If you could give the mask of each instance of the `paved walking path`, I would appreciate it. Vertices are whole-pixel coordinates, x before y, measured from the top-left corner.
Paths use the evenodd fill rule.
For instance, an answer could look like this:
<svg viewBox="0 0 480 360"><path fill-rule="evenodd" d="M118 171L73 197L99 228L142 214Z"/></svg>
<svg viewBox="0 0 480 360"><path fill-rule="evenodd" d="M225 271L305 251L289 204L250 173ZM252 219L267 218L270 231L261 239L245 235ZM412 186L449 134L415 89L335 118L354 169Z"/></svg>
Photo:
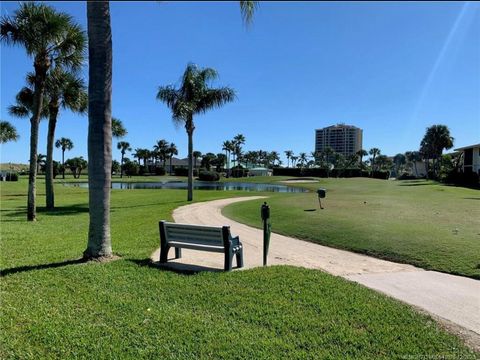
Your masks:
<svg viewBox="0 0 480 360"><path fill-rule="evenodd" d="M410 265L396 263L346 251L332 248L272 233L268 261L268 265L291 265L314 269L319 269L359 283L422 309L434 315L447 320L471 332L474 337L480 336L480 281L433 271L427 271ZM176 209L173 214L174 222L217 226L230 225L232 235L239 235L244 247L244 257L245 269L262 265L263 231L239 223L225 217L221 213L222 207L235 202L253 200L258 201L258 210L264 197L255 196L225 199L188 205ZM223 270L223 254L182 249L182 259L169 261L167 266L178 269ZM159 248L152 255L152 261L159 261ZM174 254L173 249L169 256Z"/></svg>

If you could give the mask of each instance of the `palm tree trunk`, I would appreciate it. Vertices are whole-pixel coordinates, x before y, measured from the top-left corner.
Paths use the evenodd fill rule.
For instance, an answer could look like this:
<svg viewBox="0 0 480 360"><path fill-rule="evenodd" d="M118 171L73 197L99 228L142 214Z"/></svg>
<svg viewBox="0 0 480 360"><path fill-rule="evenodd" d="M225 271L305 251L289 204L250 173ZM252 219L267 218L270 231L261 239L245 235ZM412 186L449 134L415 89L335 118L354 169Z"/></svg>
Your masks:
<svg viewBox="0 0 480 360"><path fill-rule="evenodd" d="M123 168L124 158L124 154L122 151L121 156L121 172L120 177L123 178Z"/></svg>
<svg viewBox="0 0 480 360"><path fill-rule="evenodd" d="M36 182L38 139L39 124L41 116L41 110L43 107L46 74L48 67L41 63L41 60L35 59L35 73L34 96L33 103L34 113L31 119L30 148L29 180L28 188L27 207L27 221L36 221Z"/></svg>
<svg viewBox="0 0 480 360"><path fill-rule="evenodd" d="M39 123L32 118L31 121L30 149L30 155L29 178L28 190L27 209L27 221L36 221L36 180L37 158L38 136Z"/></svg>
<svg viewBox="0 0 480 360"><path fill-rule="evenodd" d="M47 140L46 168L45 176L46 194L46 207L49 211L54 209L54 196L53 173L53 151L55 131L57 119L58 111L58 107L51 106L49 109L49 118Z"/></svg>
<svg viewBox="0 0 480 360"><path fill-rule="evenodd" d="M173 155L171 155L169 161L170 159L169 163L170 167L170 174L171 176L173 172L172 169L172 161Z"/></svg>
<svg viewBox="0 0 480 360"><path fill-rule="evenodd" d="M62 178L65 179L65 167L64 162L65 164L64 157L65 149L66 148L62 147Z"/></svg>
<svg viewBox="0 0 480 360"><path fill-rule="evenodd" d="M193 201L193 135L194 127L192 126L188 126L187 124L188 144L188 188L187 201ZM193 120L188 121L191 123L192 121Z"/></svg>
<svg viewBox="0 0 480 360"><path fill-rule="evenodd" d="M89 115L88 148L89 194L89 228L87 248L84 252L84 258L110 257L112 253L110 231L110 198L112 155L111 102L112 78L112 42L110 20L109 1L101 1L87 2L88 33L89 43L89 104L88 111Z"/></svg>

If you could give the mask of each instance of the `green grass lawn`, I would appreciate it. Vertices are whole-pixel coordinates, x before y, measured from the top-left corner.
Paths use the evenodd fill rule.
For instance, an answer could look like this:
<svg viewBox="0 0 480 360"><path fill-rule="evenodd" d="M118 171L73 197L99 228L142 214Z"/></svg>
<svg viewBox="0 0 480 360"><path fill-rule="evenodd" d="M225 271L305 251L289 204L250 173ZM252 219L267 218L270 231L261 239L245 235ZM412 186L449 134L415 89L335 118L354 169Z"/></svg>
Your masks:
<svg viewBox="0 0 480 360"><path fill-rule="evenodd" d="M272 194L268 200L271 210L272 230L277 233L395 261L408 263L429 269L480 279L480 191L457 187L453 187L426 181L389 181L360 178L351 179L322 179L317 184L301 184L301 186L311 189L312 193ZM262 226L259 220L259 208L261 201L235 203L224 209L224 214L231 218L256 227ZM315 190L320 187L327 188L327 196L323 203L325 210L320 210ZM276 176L266 178L252 178L247 181L272 182L277 181Z"/></svg>
<svg viewBox="0 0 480 360"><path fill-rule="evenodd" d="M56 186L57 211L49 213L44 211L43 185L40 180L38 195L39 204L38 221L30 224L25 221L26 182L23 178L19 183L1 183L1 232L0 265L2 270L0 320L0 358L116 358L220 359L224 358L253 359L306 358L392 358L428 356L439 358L474 358L475 354L469 351L458 338L447 333L428 317L415 312L412 308L359 285L319 271L288 267L271 267L228 273L179 274L149 266L148 257L158 245L158 219L170 219L173 208L186 204L186 192L175 190L112 190L112 239L114 251L122 257L110 263L81 263L76 261L86 246L88 218L87 189ZM198 202L228 196L253 194L237 192L195 191Z"/></svg>

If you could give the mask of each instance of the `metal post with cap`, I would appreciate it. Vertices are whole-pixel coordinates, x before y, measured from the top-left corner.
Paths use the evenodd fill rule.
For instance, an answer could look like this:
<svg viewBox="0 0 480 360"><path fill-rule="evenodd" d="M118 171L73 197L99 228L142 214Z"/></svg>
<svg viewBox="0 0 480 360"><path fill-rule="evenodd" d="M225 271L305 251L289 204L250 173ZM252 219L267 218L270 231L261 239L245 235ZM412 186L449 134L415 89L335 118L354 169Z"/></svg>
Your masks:
<svg viewBox="0 0 480 360"><path fill-rule="evenodd" d="M263 266L267 266L267 259L269 247L271 231L270 216L270 208L265 201L264 203L261 207L261 216L263 223Z"/></svg>

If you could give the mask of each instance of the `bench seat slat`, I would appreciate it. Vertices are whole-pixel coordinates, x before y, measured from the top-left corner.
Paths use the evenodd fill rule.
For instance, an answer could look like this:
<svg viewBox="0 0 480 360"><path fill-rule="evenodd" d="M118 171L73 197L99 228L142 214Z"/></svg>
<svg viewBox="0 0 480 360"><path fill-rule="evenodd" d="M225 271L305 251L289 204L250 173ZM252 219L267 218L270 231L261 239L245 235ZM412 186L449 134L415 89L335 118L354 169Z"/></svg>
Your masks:
<svg viewBox="0 0 480 360"><path fill-rule="evenodd" d="M205 251L224 253L225 249L223 246L219 246L203 245L194 243L190 243L175 241L170 241L169 244L173 247L178 247L188 249L200 250Z"/></svg>

